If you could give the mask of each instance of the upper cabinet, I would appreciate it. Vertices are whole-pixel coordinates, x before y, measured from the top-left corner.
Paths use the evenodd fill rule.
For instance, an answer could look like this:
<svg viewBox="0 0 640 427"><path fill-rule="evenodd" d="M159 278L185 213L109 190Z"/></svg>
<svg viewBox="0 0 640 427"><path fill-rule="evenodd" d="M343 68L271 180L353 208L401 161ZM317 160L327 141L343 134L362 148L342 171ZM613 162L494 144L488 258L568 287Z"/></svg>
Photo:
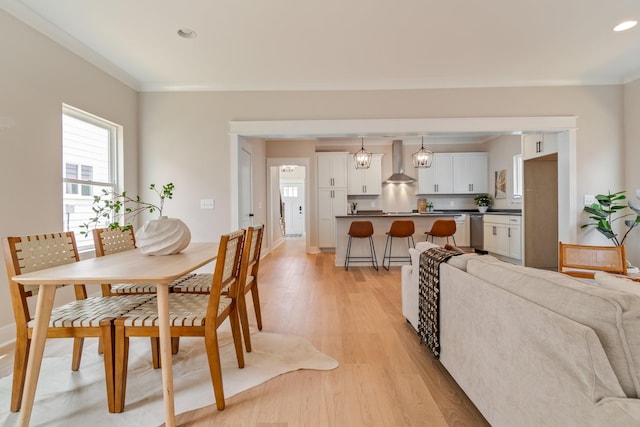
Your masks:
<svg viewBox="0 0 640 427"><path fill-rule="evenodd" d="M434 153L431 167L427 168L418 168L418 194L438 194L436 193L447 194L453 192L453 154L447 153Z"/></svg>
<svg viewBox="0 0 640 427"><path fill-rule="evenodd" d="M478 152L476 153L435 153L431 168L418 168L418 194L474 194L488 192L488 162L487 153Z"/></svg>
<svg viewBox="0 0 640 427"><path fill-rule="evenodd" d="M488 158L487 153L458 153L453 156L453 178L454 184L453 193L466 193L471 194L484 193L488 192Z"/></svg>
<svg viewBox="0 0 640 427"><path fill-rule="evenodd" d="M322 188L332 187L347 188L347 164L349 153L321 152L316 154L317 158L318 176L318 187Z"/></svg>
<svg viewBox="0 0 640 427"><path fill-rule="evenodd" d="M523 160L526 160L544 156L558 152L557 134L526 134L522 136Z"/></svg>
<svg viewBox="0 0 640 427"><path fill-rule="evenodd" d="M347 189L348 195L378 195L382 193L382 154L373 154L371 164L368 169L355 169L354 155L349 155L347 165Z"/></svg>

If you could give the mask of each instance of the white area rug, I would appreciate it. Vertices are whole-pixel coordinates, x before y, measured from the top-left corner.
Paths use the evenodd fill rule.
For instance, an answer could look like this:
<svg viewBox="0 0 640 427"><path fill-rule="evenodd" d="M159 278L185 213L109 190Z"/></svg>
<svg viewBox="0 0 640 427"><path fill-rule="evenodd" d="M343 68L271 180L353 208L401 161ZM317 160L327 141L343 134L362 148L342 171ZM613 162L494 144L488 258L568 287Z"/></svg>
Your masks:
<svg viewBox="0 0 640 427"><path fill-rule="evenodd" d="M149 339L131 339L125 412L111 415L107 408L102 357L97 354L97 340L86 340L81 367L77 373L70 370L72 341L68 339L47 340L30 426L158 426L164 422L161 369L154 370L151 365ZM301 337L262 332L252 333L252 353L245 353L245 369L238 369L230 332L222 330L219 334L225 396L227 398L284 373L301 369L330 370L338 366L337 361L315 349L311 343ZM176 414L202 407L215 403L204 347L204 341L200 338L181 338L179 353L173 356L173 364ZM11 376L0 379L0 426L16 426L19 414L9 412L9 402L11 389ZM225 411L234 409L228 406Z"/></svg>

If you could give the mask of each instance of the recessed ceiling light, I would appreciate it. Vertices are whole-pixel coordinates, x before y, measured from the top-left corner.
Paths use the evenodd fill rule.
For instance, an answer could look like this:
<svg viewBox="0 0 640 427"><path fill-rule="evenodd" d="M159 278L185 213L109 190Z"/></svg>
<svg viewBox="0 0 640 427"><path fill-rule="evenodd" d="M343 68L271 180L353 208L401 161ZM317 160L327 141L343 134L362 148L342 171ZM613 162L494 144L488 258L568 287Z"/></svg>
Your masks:
<svg viewBox="0 0 640 427"><path fill-rule="evenodd" d="M617 25L613 28L613 31L619 32L627 30L632 28L636 26L637 25L637 21L633 20L629 20L621 23Z"/></svg>
<svg viewBox="0 0 640 427"><path fill-rule="evenodd" d="M178 29L177 33L180 37L189 39L197 37L197 33L193 30L185 27Z"/></svg>

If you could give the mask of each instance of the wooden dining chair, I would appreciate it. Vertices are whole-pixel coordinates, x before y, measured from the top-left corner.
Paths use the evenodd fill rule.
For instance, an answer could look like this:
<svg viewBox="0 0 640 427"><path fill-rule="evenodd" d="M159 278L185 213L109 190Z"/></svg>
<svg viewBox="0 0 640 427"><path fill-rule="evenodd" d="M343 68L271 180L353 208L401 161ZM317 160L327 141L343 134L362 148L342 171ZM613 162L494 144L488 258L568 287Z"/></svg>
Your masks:
<svg viewBox="0 0 640 427"><path fill-rule="evenodd" d="M129 227L111 229L109 228L97 228L93 230L93 237L96 257L99 257L136 249L136 242L133 228ZM141 284L122 283L118 284L102 284L102 290L103 296L108 296L128 294L156 294L156 288L155 284ZM169 285L169 291L175 285L196 274L188 274L177 279Z"/></svg>
<svg viewBox="0 0 640 427"><path fill-rule="evenodd" d="M170 333L172 337L189 336L203 336L214 393L218 410L223 410L225 406L218 342L217 329L228 317L230 322L238 365L239 369L244 367L244 358L237 306L240 266L245 235L244 229L221 236L215 268L212 278L211 289L209 294L169 293L169 302ZM114 321L116 346L115 359L115 398L116 412L124 411L127 375L129 337L159 337L157 301L150 301ZM228 295L222 295L221 289L229 287Z"/></svg>
<svg viewBox="0 0 640 427"><path fill-rule="evenodd" d="M39 286L25 286L13 280L13 276L79 261L74 232L67 232L17 237L7 237L3 239L3 248L12 304L16 326L16 339L10 411L15 412L19 411L25 382L26 369L33 329L33 318L30 312L28 300L37 298ZM74 285L76 300L53 309L47 332L47 338L74 338L71 369L76 372L80 366L84 337L98 337L102 339L104 350L105 378L109 411L114 412L114 367L113 319L124 314L150 299L149 295L140 295L128 297L87 297L87 293L84 285Z"/></svg>
<svg viewBox="0 0 640 427"><path fill-rule="evenodd" d="M624 246L595 246L572 244L566 244L559 241L558 252L558 270L562 273L575 277L593 279L596 271L601 271L620 274L627 275L626 256Z"/></svg>
<svg viewBox="0 0 640 427"><path fill-rule="evenodd" d="M97 228L93 230L93 237L96 257L106 256L130 250L136 249L136 242L134 232L132 227L124 227L112 229L107 227L105 228ZM156 285L151 283L120 283L116 284L102 284L102 296L126 295L147 294L152 295L156 295ZM156 369L160 368L160 361L159 357L160 353L159 340L156 338L151 338L151 342L153 359L153 367ZM169 292L172 292L172 287L191 277L195 276L194 272L183 276L175 280L169 284ZM179 338L172 338L172 354L176 354L179 350ZM102 353L102 342L100 342L98 351Z"/></svg>
<svg viewBox="0 0 640 427"><path fill-rule="evenodd" d="M251 226L247 228L241 264L241 271L238 295L238 309L242 328L246 351L251 352L252 350L250 336L250 331L247 306L245 296L247 293L251 292L258 330L262 330L262 321L259 296L258 283L258 275L264 229L264 225ZM208 294L211 289L213 275L209 273L201 273L176 285L173 289L175 293L195 293ZM228 287L222 290L223 295L229 291Z"/></svg>

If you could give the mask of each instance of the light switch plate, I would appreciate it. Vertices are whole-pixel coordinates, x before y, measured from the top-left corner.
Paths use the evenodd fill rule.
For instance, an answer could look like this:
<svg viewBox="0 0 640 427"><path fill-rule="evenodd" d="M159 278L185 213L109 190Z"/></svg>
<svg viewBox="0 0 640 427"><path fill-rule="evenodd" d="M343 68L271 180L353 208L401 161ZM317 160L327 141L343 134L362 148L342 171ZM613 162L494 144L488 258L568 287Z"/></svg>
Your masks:
<svg viewBox="0 0 640 427"><path fill-rule="evenodd" d="M595 203L597 202L597 201L594 195L584 195L584 205L586 206L590 206Z"/></svg>
<svg viewBox="0 0 640 427"><path fill-rule="evenodd" d="M203 209L214 209L215 205L215 203L213 199L201 199L200 202L200 208Z"/></svg>

